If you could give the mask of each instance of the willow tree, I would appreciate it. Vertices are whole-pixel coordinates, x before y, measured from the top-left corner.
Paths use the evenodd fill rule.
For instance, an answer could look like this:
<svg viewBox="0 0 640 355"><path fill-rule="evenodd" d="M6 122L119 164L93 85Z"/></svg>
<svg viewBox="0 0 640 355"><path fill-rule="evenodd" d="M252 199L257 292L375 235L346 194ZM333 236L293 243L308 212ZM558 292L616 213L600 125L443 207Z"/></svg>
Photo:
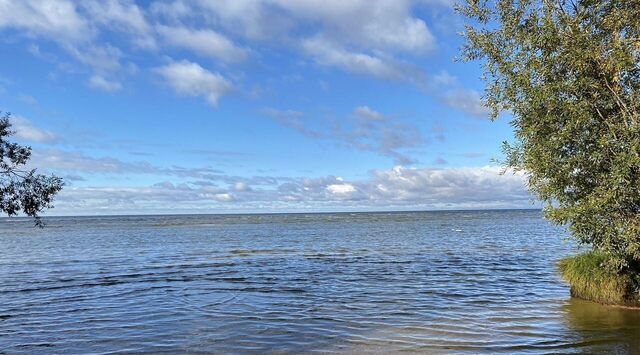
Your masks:
<svg viewBox="0 0 640 355"><path fill-rule="evenodd" d="M8 113L0 117L0 211L10 216L21 214L33 217L37 226L43 225L39 215L43 210L53 207L53 198L62 189L63 183L62 178L52 175L37 174L35 169L24 169L31 156L31 148L7 140L14 133L11 129L11 125Z"/></svg>
<svg viewBox="0 0 640 355"><path fill-rule="evenodd" d="M504 144L505 166L527 172L529 189L546 204L545 215L554 222L568 226L573 237L607 256L606 262L610 269L620 272L637 272L640 268L640 85L640 0L470 0L458 10L472 20L465 30L466 44L462 51L467 60L481 60L486 84L485 100L495 119L501 111L511 114L516 141Z"/></svg>

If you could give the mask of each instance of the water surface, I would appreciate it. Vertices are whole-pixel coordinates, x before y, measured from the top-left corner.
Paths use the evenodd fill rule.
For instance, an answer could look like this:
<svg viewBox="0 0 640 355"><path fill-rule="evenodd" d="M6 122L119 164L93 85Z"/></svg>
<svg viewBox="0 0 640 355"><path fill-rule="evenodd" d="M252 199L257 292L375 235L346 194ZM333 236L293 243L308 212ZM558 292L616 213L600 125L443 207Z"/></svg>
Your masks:
<svg viewBox="0 0 640 355"><path fill-rule="evenodd" d="M563 239L565 232L544 222L539 211L463 211L395 213L90 217L49 218L46 230L35 229L29 220L0 218L0 352L100 353L105 352L219 352L246 353L357 352L500 353L582 353L607 352L630 353L640 350L640 312L602 306L570 298L568 288L559 280L554 263L576 249Z"/></svg>

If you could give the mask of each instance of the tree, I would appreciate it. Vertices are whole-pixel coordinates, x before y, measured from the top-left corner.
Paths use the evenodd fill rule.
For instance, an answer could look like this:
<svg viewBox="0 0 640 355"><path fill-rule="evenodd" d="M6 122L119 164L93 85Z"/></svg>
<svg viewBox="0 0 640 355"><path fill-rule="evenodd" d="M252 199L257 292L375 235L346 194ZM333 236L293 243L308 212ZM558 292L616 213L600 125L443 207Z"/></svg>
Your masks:
<svg viewBox="0 0 640 355"><path fill-rule="evenodd" d="M62 189L63 181L60 177L52 175L48 176L36 173L36 169L23 170L31 155L31 148L7 141L10 136L14 133L11 129L10 114L6 113L0 119L0 210L10 216L14 216L20 213L33 217L36 225L42 227L43 223L39 216L42 211L53 207L53 197Z"/></svg>
<svg viewBox="0 0 640 355"><path fill-rule="evenodd" d="M462 51L466 60L483 60L484 79L487 85L484 97L495 118L502 112L511 113L516 142L504 143L505 167L523 170L528 174L528 187L545 205L545 216L558 224L567 225L573 237L607 256L607 265L618 272L640 272L640 154L640 0L469 0L459 11L473 20L465 29L466 44Z"/></svg>

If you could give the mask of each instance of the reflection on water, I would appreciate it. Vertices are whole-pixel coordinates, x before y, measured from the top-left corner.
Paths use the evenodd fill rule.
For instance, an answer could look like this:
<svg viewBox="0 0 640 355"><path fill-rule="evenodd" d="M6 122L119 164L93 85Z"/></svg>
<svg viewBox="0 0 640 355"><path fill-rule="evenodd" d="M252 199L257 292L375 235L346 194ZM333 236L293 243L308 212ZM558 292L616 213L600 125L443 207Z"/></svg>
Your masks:
<svg viewBox="0 0 640 355"><path fill-rule="evenodd" d="M566 319L569 327L577 331L583 342L584 346L588 347L592 352L629 353L640 353L640 310L627 308L606 306L578 299L571 298L565 306Z"/></svg>
<svg viewBox="0 0 640 355"><path fill-rule="evenodd" d="M440 353L516 352L547 353L634 352L638 347L639 312L600 306L570 299L567 287L561 283L553 264L573 247L562 240L563 232L546 224L537 211L473 212L180 216L54 218L45 230L34 229L24 220L0 220L0 351L72 353L121 351L126 352L317 352L391 352L398 351Z"/></svg>

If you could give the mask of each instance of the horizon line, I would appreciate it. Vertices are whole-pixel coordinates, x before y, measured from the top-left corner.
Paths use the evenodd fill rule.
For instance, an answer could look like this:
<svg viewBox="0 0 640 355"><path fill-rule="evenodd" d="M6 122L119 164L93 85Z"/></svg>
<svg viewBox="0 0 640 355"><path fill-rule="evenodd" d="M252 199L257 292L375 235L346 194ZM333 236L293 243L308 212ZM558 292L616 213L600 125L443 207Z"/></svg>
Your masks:
<svg viewBox="0 0 640 355"><path fill-rule="evenodd" d="M39 217L43 219L54 218L94 217L151 217L174 216L224 216L247 215L276 215L299 214L371 214L394 213L454 212L487 212L510 211L542 211L544 208L536 207L531 208L490 208L484 209L480 208L462 209L436 209L414 210L387 210L357 211L318 211L278 212L227 212L205 213L144 213L122 214L107 214L51 215L43 215ZM1 216L0 220L9 219L31 219L34 217L24 216Z"/></svg>

